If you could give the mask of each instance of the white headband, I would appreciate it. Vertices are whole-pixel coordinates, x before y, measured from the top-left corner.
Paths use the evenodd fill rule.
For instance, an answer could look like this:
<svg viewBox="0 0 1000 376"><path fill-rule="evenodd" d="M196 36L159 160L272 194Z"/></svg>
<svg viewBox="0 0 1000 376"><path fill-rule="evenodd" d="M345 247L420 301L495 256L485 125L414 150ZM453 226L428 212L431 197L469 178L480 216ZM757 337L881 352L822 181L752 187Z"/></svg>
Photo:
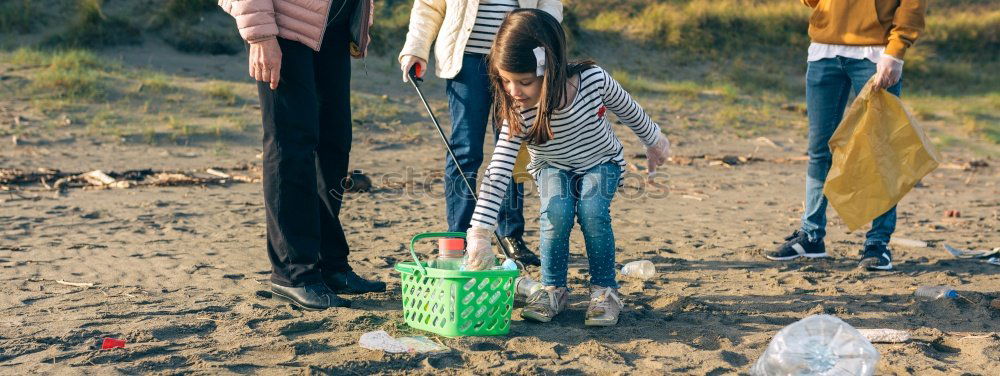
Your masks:
<svg viewBox="0 0 1000 376"><path fill-rule="evenodd" d="M545 57L545 51L543 47L540 46L533 49L533 51L536 61L536 76L544 76L546 60Z"/></svg>

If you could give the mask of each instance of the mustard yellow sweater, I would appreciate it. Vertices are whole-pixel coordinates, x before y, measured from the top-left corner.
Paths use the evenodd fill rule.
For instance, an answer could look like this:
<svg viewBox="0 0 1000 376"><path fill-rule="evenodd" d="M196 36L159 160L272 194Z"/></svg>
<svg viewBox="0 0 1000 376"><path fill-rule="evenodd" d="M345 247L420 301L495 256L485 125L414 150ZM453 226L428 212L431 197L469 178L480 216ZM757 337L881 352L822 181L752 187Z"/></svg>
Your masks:
<svg viewBox="0 0 1000 376"><path fill-rule="evenodd" d="M902 59L908 47L912 45L924 29L924 18L926 6L926 0L800 0L804 4L814 9L810 19L808 32L812 41L827 44L850 45L886 45L885 53Z"/></svg>

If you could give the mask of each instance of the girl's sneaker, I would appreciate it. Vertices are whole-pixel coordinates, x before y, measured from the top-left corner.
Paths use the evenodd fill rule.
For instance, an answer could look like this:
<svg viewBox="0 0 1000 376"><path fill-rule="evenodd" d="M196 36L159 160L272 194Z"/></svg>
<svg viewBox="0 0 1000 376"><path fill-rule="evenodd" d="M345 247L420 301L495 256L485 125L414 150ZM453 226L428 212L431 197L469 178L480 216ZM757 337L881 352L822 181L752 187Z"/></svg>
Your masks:
<svg viewBox="0 0 1000 376"><path fill-rule="evenodd" d="M523 319L541 322L550 322L554 317L565 309L568 298L568 290L564 287L559 288L548 286L537 291L530 296L527 301L527 305L522 311L521 315Z"/></svg>
<svg viewBox="0 0 1000 376"><path fill-rule="evenodd" d="M591 300L586 314L585 325L590 326L613 326L617 324L620 313L624 307L624 305L618 294L616 289L609 287L595 287L591 289Z"/></svg>

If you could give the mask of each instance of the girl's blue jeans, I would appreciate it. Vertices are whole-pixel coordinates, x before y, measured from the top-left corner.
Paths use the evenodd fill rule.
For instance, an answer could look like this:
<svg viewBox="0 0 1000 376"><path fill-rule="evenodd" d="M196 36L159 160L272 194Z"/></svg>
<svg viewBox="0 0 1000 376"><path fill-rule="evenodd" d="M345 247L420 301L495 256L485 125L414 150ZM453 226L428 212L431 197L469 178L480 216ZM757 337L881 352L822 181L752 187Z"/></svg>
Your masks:
<svg viewBox="0 0 1000 376"><path fill-rule="evenodd" d="M546 167L537 172L536 179L541 200L540 223L541 282L546 286L566 287L569 251L569 237L575 221L579 222L584 236L592 286L617 288L615 265L615 240L611 224L610 205L619 185L621 168L617 163L609 162L593 167L582 174L551 167Z"/></svg>

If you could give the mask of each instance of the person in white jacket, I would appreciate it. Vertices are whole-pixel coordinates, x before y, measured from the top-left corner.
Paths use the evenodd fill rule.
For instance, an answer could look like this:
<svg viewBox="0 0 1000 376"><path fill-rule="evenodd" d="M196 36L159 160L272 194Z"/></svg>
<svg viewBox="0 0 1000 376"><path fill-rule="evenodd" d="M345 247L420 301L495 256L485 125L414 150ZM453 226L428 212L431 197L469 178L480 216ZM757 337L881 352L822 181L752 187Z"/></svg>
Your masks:
<svg viewBox="0 0 1000 376"><path fill-rule="evenodd" d="M475 185L476 175L483 160L483 144L493 98L487 73L486 56L490 52L497 30L510 11L521 8L533 8L547 12L561 22L563 4L558 0L415 0L411 13L409 28L399 59L404 82L411 68L417 66L417 76L421 78L426 70L432 42L435 47L436 75L447 80L446 89L452 122L450 142L459 166L446 156L445 161L445 193L449 231L466 232L475 208L475 192L469 192L458 171L458 167L468 175L471 185ZM523 189L522 184L510 184L499 215L497 231L501 237L501 246L510 251L515 258L527 265L540 265L540 259L524 244ZM499 136L498 127L494 126L494 137Z"/></svg>

